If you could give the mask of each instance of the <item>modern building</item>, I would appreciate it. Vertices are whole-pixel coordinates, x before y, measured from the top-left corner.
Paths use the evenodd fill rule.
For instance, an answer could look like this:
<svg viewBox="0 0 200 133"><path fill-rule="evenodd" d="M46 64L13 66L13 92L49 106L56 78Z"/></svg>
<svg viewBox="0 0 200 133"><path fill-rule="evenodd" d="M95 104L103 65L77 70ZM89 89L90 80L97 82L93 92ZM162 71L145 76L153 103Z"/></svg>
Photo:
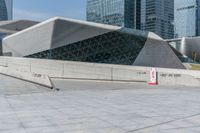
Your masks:
<svg viewBox="0 0 200 133"><path fill-rule="evenodd" d="M88 21L100 23L107 24L124 27L138 29L140 29L140 20L141 0L87 0L87 19Z"/></svg>
<svg viewBox="0 0 200 133"><path fill-rule="evenodd" d="M182 59L182 61L187 62L196 63L200 63L200 37L182 37L182 38L166 40L168 43L180 53L184 55Z"/></svg>
<svg viewBox="0 0 200 133"><path fill-rule="evenodd" d="M34 25L38 23L38 22L27 20L18 20L14 21L0 21L0 55L2 55L2 39L5 37L13 34L23 30Z"/></svg>
<svg viewBox="0 0 200 133"><path fill-rule="evenodd" d="M175 18L174 22L175 26L175 38L186 37L190 37L199 36L200 34L200 0L175 0Z"/></svg>
<svg viewBox="0 0 200 133"><path fill-rule="evenodd" d="M165 39L173 38L174 36L174 23L173 25L174 17L174 0L141 0L141 29L144 30L153 32L162 37Z"/></svg>
<svg viewBox="0 0 200 133"><path fill-rule="evenodd" d="M13 1L11 0L0 0L0 21L5 20L11 20L13 15Z"/></svg>
<svg viewBox="0 0 200 133"><path fill-rule="evenodd" d="M169 45L161 38L155 34L151 32L147 32L133 29L89 22L83 21L64 18L56 17L40 23L20 31L7 36L2 39L3 55L18 57L37 58L46 59L65 60L72 61L91 62L96 63L117 64L124 65L147 66L153 67L176 68L184 69L185 68L178 56L183 56L181 55L177 55Z"/></svg>

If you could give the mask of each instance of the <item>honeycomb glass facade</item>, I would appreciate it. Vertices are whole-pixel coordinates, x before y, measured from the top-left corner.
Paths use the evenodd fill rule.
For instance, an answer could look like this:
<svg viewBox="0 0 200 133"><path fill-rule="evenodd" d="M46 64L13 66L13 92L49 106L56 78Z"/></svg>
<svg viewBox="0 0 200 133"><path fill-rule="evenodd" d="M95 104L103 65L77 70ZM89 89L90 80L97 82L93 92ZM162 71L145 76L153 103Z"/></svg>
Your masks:
<svg viewBox="0 0 200 133"><path fill-rule="evenodd" d="M186 37L191 37L200 35L200 16L200 0L175 0L175 22L174 20L175 26L175 38Z"/></svg>
<svg viewBox="0 0 200 133"><path fill-rule="evenodd" d="M129 28L133 28L140 29L140 0L87 0L87 20L93 22L108 24L112 25L125 27Z"/></svg>
<svg viewBox="0 0 200 133"><path fill-rule="evenodd" d="M0 0L0 20L8 20L12 19L12 0Z"/></svg>
<svg viewBox="0 0 200 133"><path fill-rule="evenodd" d="M113 64L117 64L132 65L136 59L138 55L144 46L145 43L147 38L147 33L145 32L138 32L137 34L137 31L125 28L119 29L121 30L111 32L101 35L88 39L71 44L41 52L31 55L30 55L26 57L37 58L52 59L65 60L78 61L89 62L104 63Z"/></svg>
<svg viewBox="0 0 200 133"><path fill-rule="evenodd" d="M174 23L173 25L174 17L174 0L141 0L141 29L144 30L153 32L166 39L173 38L174 36Z"/></svg>

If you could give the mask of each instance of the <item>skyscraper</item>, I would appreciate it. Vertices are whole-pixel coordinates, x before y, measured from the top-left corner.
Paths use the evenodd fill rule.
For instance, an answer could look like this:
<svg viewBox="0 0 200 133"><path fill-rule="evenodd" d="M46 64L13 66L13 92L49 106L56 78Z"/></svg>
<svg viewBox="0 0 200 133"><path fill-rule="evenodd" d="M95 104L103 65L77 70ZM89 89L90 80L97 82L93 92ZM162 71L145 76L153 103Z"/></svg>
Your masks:
<svg viewBox="0 0 200 133"><path fill-rule="evenodd" d="M12 12L13 8L12 10L13 6L12 8L13 4L13 1L11 0L0 0L0 21L3 20L8 20L12 19Z"/></svg>
<svg viewBox="0 0 200 133"><path fill-rule="evenodd" d="M141 0L141 28L142 30L151 31L157 34L166 39L173 38L174 36L174 28L173 24L174 18L174 0Z"/></svg>
<svg viewBox="0 0 200 133"><path fill-rule="evenodd" d="M100 23L109 24L117 26L121 26L123 27L140 29L140 5L141 0L87 0L87 20L90 21Z"/></svg>
<svg viewBox="0 0 200 133"><path fill-rule="evenodd" d="M175 18L174 22L175 26L175 36L176 38L185 37L199 36L200 34L200 0L175 0Z"/></svg>

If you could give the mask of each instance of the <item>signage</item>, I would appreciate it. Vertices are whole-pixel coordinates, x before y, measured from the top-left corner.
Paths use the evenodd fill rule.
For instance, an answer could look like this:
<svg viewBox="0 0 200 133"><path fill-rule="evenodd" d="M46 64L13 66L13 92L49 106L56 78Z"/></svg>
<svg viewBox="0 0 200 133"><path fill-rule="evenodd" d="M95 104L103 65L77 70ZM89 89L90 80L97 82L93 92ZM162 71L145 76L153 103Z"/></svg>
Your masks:
<svg viewBox="0 0 200 133"><path fill-rule="evenodd" d="M152 85L157 85L158 84L157 81L157 73L156 68L151 68L150 71L150 82L147 84Z"/></svg>

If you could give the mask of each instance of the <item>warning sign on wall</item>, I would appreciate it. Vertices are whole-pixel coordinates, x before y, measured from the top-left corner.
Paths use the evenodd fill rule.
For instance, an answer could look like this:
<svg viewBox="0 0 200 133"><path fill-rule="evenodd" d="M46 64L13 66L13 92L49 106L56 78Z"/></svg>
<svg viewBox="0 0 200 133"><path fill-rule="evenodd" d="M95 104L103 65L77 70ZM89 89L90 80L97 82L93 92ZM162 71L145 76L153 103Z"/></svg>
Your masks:
<svg viewBox="0 0 200 133"><path fill-rule="evenodd" d="M150 82L147 83L150 85L157 85L158 84L157 81L157 73L156 68L151 68L150 71Z"/></svg>

